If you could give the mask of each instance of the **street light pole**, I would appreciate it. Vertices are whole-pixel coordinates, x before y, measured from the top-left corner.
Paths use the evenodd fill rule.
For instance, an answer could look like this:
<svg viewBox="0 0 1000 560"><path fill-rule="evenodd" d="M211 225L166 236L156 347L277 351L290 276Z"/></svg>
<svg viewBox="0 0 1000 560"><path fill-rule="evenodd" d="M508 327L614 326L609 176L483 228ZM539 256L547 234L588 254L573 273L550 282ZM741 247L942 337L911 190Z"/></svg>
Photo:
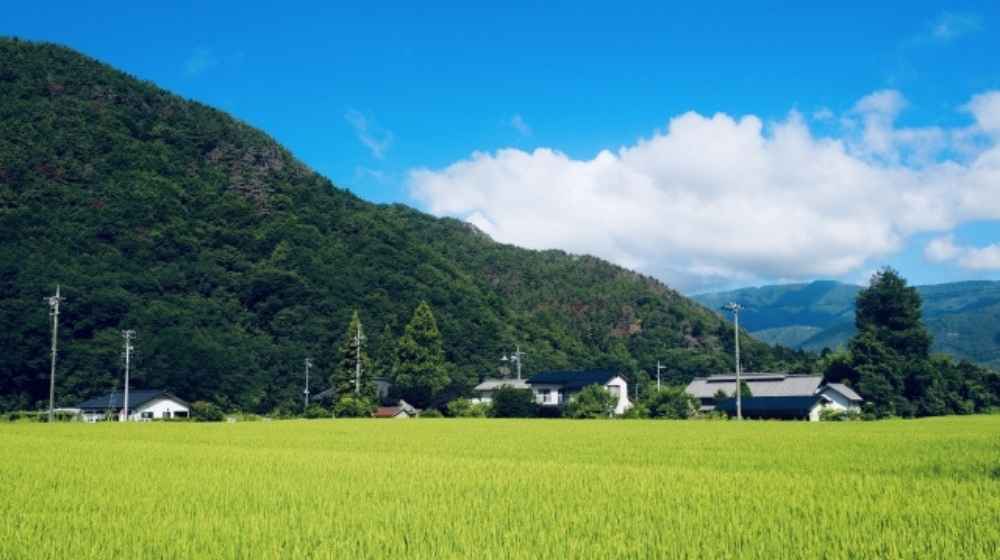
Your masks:
<svg viewBox="0 0 1000 560"><path fill-rule="evenodd" d="M659 360L658 359L657 366L657 391L659 392L661 389L661 370L664 369Z"/></svg>
<svg viewBox="0 0 1000 560"><path fill-rule="evenodd" d="M526 353L520 351L519 345L517 345L515 351L511 353L509 359L507 355L501 356L501 361L504 362L510 361L516 363L516 372L517 380L522 380L522 361Z"/></svg>
<svg viewBox="0 0 1000 560"><path fill-rule="evenodd" d="M50 314L52 318L51 360L49 401L48 416L48 422L51 423L54 419L54 402L55 376L57 356L58 328L59 307L63 299L60 294L60 286L57 285L56 295L45 298L50 307Z"/></svg>
<svg viewBox="0 0 1000 560"><path fill-rule="evenodd" d="M130 368L131 354L134 348L132 344L132 339L135 335L135 330L125 330L121 332L125 341L125 380L123 398L123 421L128 421L129 417L129 386Z"/></svg>
<svg viewBox="0 0 1000 560"><path fill-rule="evenodd" d="M309 404L310 397L309 378L310 370L313 364L311 358L307 357L305 360L305 387L303 392L304 396L304 410L309 408Z"/></svg>
<svg viewBox="0 0 1000 560"><path fill-rule="evenodd" d="M735 342L734 346L735 358L736 388L736 405L737 419L742 421L742 412L741 391L742 387L741 378L740 350L739 335L739 313L743 308L739 303L731 302L724 306L725 309L732 312L734 317L734 336Z"/></svg>

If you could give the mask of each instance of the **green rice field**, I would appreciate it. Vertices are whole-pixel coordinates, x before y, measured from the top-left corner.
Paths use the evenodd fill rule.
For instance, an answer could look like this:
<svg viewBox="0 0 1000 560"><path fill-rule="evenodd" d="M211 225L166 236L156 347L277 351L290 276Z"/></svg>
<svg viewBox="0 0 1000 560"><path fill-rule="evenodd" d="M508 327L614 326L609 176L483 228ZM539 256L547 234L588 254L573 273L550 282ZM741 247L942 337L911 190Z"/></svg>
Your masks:
<svg viewBox="0 0 1000 560"><path fill-rule="evenodd" d="M1000 558L1000 415L865 423L502 420L304 420L218 424L171 423L121 424L0 424L0 558L520 558Z"/></svg>

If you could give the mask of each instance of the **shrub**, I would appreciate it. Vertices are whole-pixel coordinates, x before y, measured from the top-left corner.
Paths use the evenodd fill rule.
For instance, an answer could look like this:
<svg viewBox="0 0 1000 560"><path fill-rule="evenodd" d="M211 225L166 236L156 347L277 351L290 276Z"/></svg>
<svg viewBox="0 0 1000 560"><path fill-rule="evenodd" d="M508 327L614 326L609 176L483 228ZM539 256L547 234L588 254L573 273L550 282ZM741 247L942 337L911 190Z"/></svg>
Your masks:
<svg viewBox="0 0 1000 560"><path fill-rule="evenodd" d="M663 419L685 419L695 416L698 410L698 401L681 387L665 387L658 391L651 393L644 403L648 409L650 418Z"/></svg>
<svg viewBox="0 0 1000 560"><path fill-rule="evenodd" d="M830 408L823 408L820 414L820 421L852 421L863 420L862 415L859 411L851 410L841 410Z"/></svg>
<svg viewBox="0 0 1000 560"><path fill-rule="evenodd" d="M585 387L574 395L564 410L564 416L571 418L585 419L604 418L613 416L616 399L604 387L595 384Z"/></svg>
<svg viewBox="0 0 1000 560"><path fill-rule="evenodd" d="M335 417L346 418L352 418L371 417L376 407L373 401L366 398L347 395L340 398L334 407L333 414Z"/></svg>
<svg viewBox="0 0 1000 560"><path fill-rule="evenodd" d="M191 415L194 420L201 422L220 422L225 420L225 415L221 409L213 403L205 401L197 401L191 404Z"/></svg>
<svg viewBox="0 0 1000 560"><path fill-rule="evenodd" d="M328 418L332 417L332 413L328 410L320 405L316 404L311 404L304 410L303 415L304 418L311 419Z"/></svg>
<svg viewBox="0 0 1000 560"><path fill-rule="evenodd" d="M419 413L418 417L423 418L443 418L443 414L435 408L428 408L423 410Z"/></svg>
<svg viewBox="0 0 1000 560"><path fill-rule="evenodd" d="M538 415L538 406L535 400L534 393L529 389L518 389L507 386L502 386L495 393L493 399L492 408L493 416L501 418L534 417Z"/></svg>
<svg viewBox="0 0 1000 560"><path fill-rule="evenodd" d="M486 417L490 411L490 406L486 403L476 403L464 398L458 398L448 403L446 408L449 417Z"/></svg>

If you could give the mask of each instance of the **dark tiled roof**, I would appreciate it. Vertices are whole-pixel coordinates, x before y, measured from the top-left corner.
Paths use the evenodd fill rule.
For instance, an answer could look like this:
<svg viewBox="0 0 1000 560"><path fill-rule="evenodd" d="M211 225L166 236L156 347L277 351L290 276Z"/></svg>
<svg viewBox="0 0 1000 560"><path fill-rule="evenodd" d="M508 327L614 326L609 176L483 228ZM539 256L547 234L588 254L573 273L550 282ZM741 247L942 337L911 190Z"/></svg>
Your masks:
<svg viewBox="0 0 1000 560"><path fill-rule="evenodd" d="M124 403L124 397L123 392L119 391L106 394L89 399L77 405L76 407L85 410L99 410L101 411L109 409L117 410L122 408ZM170 398L182 404L186 405L188 404L169 393L163 390L130 390L129 395L129 406L130 410L138 407L161 396Z"/></svg>
<svg viewBox="0 0 1000 560"><path fill-rule="evenodd" d="M527 380L527 383L531 385L561 385L566 389L578 389L592 384L603 385L619 375L611 370L587 370L585 371L551 371L538 373Z"/></svg>
<svg viewBox="0 0 1000 560"><path fill-rule="evenodd" d="M815 395L811 396L769 397L750 397L742 399L742 413L745 418L767 418L784 419L805 418L821 397ZM728 399L717 404L716 409L735 416L736 410L736 399Z"/></svg>

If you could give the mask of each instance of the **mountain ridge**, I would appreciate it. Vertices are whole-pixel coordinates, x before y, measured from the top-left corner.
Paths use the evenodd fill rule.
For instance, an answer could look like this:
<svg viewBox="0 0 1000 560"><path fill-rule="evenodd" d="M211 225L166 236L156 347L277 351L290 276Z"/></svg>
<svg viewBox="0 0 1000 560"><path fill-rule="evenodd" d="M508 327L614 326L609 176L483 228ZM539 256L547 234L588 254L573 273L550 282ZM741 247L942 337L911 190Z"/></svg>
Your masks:
<svg viewBox="0 0 1000 560"><path fill-rule="evenodd" d="M814 351L841 346L854 334L854 298L862 286L823 280L815 282L765 286L691 296L710 309L717 309L723 302L735 301L744 305L746 309L741 315L741 325L761 340ZM923 318L934 337L934 351L947 353L995 368L1000 367L1000 281L972 280L949 283L915 286L923 301Z"/></svg>
<svg viewBox="0 0 1000 560"><path fill-rule="evenodd" d="M668 363L667 380L679 384L697 373L731 368L731 325L658 281L590 256L571 255L558 250L532 251L498 243L457 220L430 216L401 204L374 204L359 198L311 170L266 134L220 111L177 96L62 46L0 38L0 348L0 408L33 407L47 396L49 323L41 301L60 283L66 299L61 320L57 389L60 405L114 388L120 378L120 330L138 330L135 386L170 389L187 399L209 399L231 409L264 411L301 404L302 359L313 357L318 390L337 360L337 349L354 308L359 310L379 373L391 374L394 344L419 301L431 303L444 339L452 390L459 394L480 377L496 371L500 354L518 344L528 353L525 368L617 367L634 379L658 360ZM812 363L805 354L746 340L745 359L762 367L804 369Z"/></svg>

